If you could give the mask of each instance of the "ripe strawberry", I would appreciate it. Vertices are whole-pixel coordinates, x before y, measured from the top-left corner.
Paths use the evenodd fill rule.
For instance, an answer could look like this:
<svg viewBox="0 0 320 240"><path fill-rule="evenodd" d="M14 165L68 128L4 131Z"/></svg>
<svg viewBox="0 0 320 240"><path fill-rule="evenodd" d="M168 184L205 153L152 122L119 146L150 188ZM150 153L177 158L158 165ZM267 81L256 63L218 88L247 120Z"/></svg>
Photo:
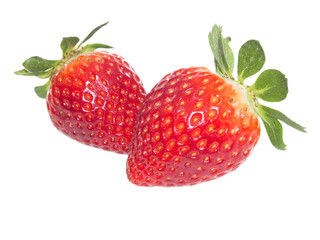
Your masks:
<svg viewBox="0 0 320 240"><path fill-rule="evenodd" d="M101 44L91 44L81 47L82 44L86 41L98 30L107 23L105 23L94 29L85 40L75 47L79 40L77 37L64 38L61 43L61 47L63 51L63 59L59 61L46 60L39 57L32 57L24 62L24 69L15 73L17 74L30 76L37 76L41 78L50 78L49 82L42 86L35 88L36 93L41 97L46 98L49 115L55 127L68 136L82 143L99 148L112 151L119 153L127 153L131 142L133 129L136 119L136 114L140 107L146 93L139 78L135 72L123 58L115 54L104 51L99 52L93 51L98 48L111 48L107 45Z"/></svg>
<svg viewBox="0 0 320 240"><path fill-rule="evenodd" d="M244 86L243 80L259 71L262 67L265 60L264 53L258 41L253 40L249 41L240 48L238 70L238 82L231 76L234 63L233 54L228 45L230 38L222 38L221 29L215 26L209 36L210 42L214 55L217 71L221 76L212 73L206 68L197 67L181 69L165 76L151 91L146 98L139 113L135 130L132 150L129 154L127 164L127 175L129 180L136 185L149 186L176 186L191 185L218 178L235 169L248 157L259 139L260 133L260 125L258 119L258 115L262 118L273 145L282 150L285 146L282 140L282 127L277 119L281 120L299 130L304 131L304 128L294 122L276 110L263 106L258 103L257 97L270 101L279 101L285 98L287 91L287 81L282 73L273 69L264 71L252 86Z"/></svg>

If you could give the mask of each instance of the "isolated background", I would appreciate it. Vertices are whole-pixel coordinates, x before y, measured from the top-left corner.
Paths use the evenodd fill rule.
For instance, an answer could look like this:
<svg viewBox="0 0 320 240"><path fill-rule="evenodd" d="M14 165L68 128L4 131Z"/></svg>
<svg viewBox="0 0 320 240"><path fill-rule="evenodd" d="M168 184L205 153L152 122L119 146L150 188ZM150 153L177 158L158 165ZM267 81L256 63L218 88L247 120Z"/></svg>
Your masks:
<svg viewBox="0 0 320 240"><path fill-rule="evenodd" d="M0 129L0 240L30 239L34 240L135 239L139 240L180 239L244 239L248 240L281 239L320 239L319 174L320 161L319 150L319 56L320 50L319 17L317 1L250 1L246 0L236 1L173 1L107 1L38 1L34 0L24 1L11 0L1 7L0 22L1 26ZM114 46L112 51L123 56L136 70L148 91L166 74L182 67L205 66L214 71L213 57L208 44L207 35L214 24L223 25L224 36L232 36L231 46L236 56L241 44L250 39L258 39L266 52L266 63L263 69L276 68L286 74L289 82L289 94L285 102L267 105L281 110L298 122L307 127L308 133L304 134L284 125L284 140L288 147L287 151L278 151L271 146L264 130L260 141L250 157L238 170L219 179L191 187L175 188L145 188L135 186L127 181L125 170L126 156L112 153L81 145L59 133L52 125L47 114L45 101L38 98L33 91L34 86L45 83L38 78L17 76L12 73L22 68L21 63L30 56L39 55L48 59L55 59L61 56L59 45L62 37L77 36L83 39L92 29L106 21L111 22L94 36L91 42L101 42Z"/></svg>

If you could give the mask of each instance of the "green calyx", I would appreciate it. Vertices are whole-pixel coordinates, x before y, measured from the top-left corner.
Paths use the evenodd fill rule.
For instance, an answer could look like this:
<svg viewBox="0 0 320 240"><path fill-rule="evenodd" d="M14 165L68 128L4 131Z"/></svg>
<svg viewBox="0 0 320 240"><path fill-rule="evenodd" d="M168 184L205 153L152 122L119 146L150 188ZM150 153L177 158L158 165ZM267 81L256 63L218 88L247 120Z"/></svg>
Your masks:
<svg viewBox="0 0 320 240"><path fill-rule="evenodd" d="M229 44L231 40L230 36L225 39L222 35L222 27L215 25L214 26L209 34L209 43L214 56L214 61L217 73L222 77L235 81L244 87L247 91L249 103L255 112L262 120L270 140L274 147L280 150L285 150L286 146L283 140L283 130L281 122L285 123L290 126L302 132L306 132L305 128L295 122L279 111L262 105L259 103L258 99L270 102L278 102L284 100L288 93L288 85L286 76L278 70L270 69L263 71L257 78L254 84L248 86L244 84L244 80L258 73L262 68L265 62L265 55L262 47L257 40L249 40L241 46L238 56L237 75L237 81L232 74L234 66L234 56Z"/></svg>
<svg viewBox="0 0 320 240"><path fill-rule="evenodd" d="M99 29L108 24L108 22L100 25L91 31L85 39L79 44L80 39L77 37L67 37L63 38L60 45L63 55L61 60L49 60L36 56L30 58L24 61L22 65L23 65L24 69L14 72L16 75L31 76L36 76L42 79L50 78L48 79L50 80L43 85L35 87L35 91L38 96L42 98L46 98L47 92L49 88L51 81L52 76L60 70L63 65L71 59L79 55L87 53L95 50L99 48L112 48L111 46L103 44L98 43L90 44L83 46L82 45L94 35Z"/></svg>

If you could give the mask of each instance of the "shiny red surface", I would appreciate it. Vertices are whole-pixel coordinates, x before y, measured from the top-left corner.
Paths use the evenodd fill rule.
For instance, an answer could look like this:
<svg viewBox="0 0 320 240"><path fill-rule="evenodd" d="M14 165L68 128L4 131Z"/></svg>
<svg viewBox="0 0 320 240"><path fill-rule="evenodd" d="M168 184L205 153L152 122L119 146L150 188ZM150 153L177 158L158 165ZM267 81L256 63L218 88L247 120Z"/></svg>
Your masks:
<svg viewBox="0 0 320 240"><path fill-rule="evenodd" d="M260 137L260 128L257 116L250 110L241 87L223 79L204 68L188 68L178 70L164 77L151 91L147 96L141 107L141 111L137 118L137 123L133 137L133 148L129 155L127 163L127 171L128 179L134 184L146 186L176 186L191 185L221 177L227 173L234 170L247 158Z"/></svg>
<svg viewBox="0 0 320 240"><path fill-rule="evenodd" d="M117 55L106 52L94 52L79 56L67 63L62 68L52 79L51 85L47 97L47 105L50 117L56 128L73 139L88 145L120 153L126 153L128 152L136 119L136 115L146 94L141 82L138 76L125 60Z"/></svg>

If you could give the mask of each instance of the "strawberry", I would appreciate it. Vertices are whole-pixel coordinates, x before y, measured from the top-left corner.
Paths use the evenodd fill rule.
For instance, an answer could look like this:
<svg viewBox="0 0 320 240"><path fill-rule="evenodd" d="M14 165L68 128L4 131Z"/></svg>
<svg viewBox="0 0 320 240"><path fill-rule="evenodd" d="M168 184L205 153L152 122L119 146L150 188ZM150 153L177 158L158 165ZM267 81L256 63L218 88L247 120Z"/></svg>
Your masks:
<svg viewBox="0 0 320 240"><path fill-rule="evenodd" d="M63 58L60 60L48 60L38 57L32 57L26 60L22 65L26 68L15 73L19 75L32 76L37 76L41 78L49 78L48 82L42 86L34 88L39 97L46 98L48 112L51 120L55 127L68 136L82 143L99 148L120 153L127 153L130 146L137 113L146 94L141 81L138 76L129 64L121 57L115 54L104 51L94 51L98 48L110 48L110 46L102 44L89 44L82 47L82 44L92 37L94 33L107 24L105 23L96 28L77 46L79 39L76 37L63 38L61 45L63 52Z"/></svg>
<svg viewBox="0 0 320 240"><path fill-rule="evenodd" d="M229 46L230 38L222 38L221 28L215 25L209 35L209 40L215 59L216 70L219 75L212 73L206 68L200 67L184 68L167 75L156 85L146 97L139 113L133 139L133 147L129 154L127 162L127 176L132 183L142 186L177 186L192 185L218 178L238 168L247 158L253 150L260 137L260 125L258 117L262 119L272 143L277 149L286 149L282 139L282 126L280 120L301 131L305 131L305 129L278 111L262 105L258 101L258 97L266 101L274 102L283 100L287 94L287 79L280 71L272 69L262 72L255 83L251 86L244 85L244 80L258 72L264 64L265 56L259 41L253 40L248 41L240 48L238 63L238 81L232 75L234 64L233 52Z"/></svg>

